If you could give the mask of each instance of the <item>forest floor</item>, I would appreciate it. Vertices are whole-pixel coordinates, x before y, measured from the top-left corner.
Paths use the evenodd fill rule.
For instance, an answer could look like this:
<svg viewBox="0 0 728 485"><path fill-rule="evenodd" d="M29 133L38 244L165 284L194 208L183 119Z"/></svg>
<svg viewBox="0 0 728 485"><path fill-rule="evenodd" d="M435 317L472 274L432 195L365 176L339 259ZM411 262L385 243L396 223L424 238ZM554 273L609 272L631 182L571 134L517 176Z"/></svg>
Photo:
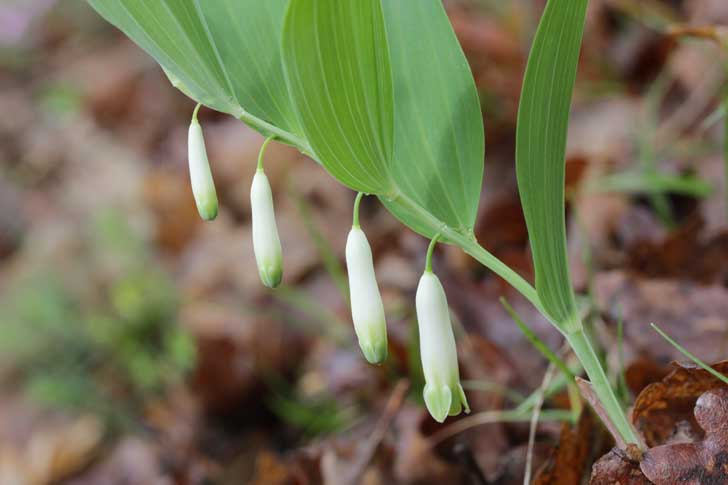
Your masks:
<svg viewBox="0 0 728 485"><path fill-rule="evenodd" d="M434 262L453 309L463 379L473 413L436 424L423 407L413 296L429 242L400 225L372 197L362 205L362 226L371 242L388 317L390 357L383 367L368 366L356 345L348 309L343 253L354 196L309 159L285 146L272 144L265 169L273 185L285 262L284 286L271 293L259 283L252 250L248 191L262 138L238 121L205 109L200 113L221 202L221 214L212 224L199 221L189 187L185 136L194 104L171 86L154 62L82 2L6 1L0 10L0 485L233 484L522 484L526 473L540 485L631 483L728 483L728 395L722 382L691 363L649 325L654 323L705 362L728 372L728 258L728 208L723 151L728 50L728 3L723 0L591 0L572 114L567 159L569 258L585 321L599 342L609 374L649 452L621 451L587 405L569 395L564 378L525 338L498 299L505 297L537 336L579 372L561 337L526 300L455 247L439 247ZM482 101L486 132L485 180L475 235L483 245L529 280L533 279L527 232L521 211L514 171L515 122L524 63L543 1L445 1L456 32L471 65Z"/></svg>

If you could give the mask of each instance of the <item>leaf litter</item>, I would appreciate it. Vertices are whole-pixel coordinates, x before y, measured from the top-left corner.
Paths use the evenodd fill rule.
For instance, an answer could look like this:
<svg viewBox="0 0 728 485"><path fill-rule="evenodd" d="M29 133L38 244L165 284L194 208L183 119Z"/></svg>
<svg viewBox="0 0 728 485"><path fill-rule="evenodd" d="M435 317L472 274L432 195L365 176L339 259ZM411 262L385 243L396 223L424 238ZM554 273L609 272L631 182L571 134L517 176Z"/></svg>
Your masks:
<svg viewBox="0 0 728 485"><path fill-rule="evenodd" d="M277 197L290 289L272 296L261 290L253 266L247 191L261 137L239 124L213 113L204 113L211 159L225 210L214 226L198 223L186 184L184 134L191 106L139 50L83 8L64 10L39 0L30 20L22 19L24 36L3 41L0 106L7 115L0 123L0 288L5 294L31 266L56 267L77 305L98 311L103 305L93 284L104 287L120 266L112 247L94 247L95 260L83 252L94 232L85 222L100 210L119 211L173 281L179 302L177 323L195 341L196 359L188 378L144 398L131 418L133 425L111 432L98 409L47 410L47 402L0 406L0 423L28 423L26 427L1 426L29 438L3 435L0 441L0 470L29 483L49 483L63 478L75 485L102 483L336 483L344 475L365 483L521 483L529 453L537 483L570 485L591 477L591 483L724 483L726 392L709 373L688 364L667 364L681 356L648 327L653 321L721 372L725 372L728 235L719 128L700 129L701 121L717 108L719 92L709 92L703 74L719 55L715 46L699 46L662 35L653 26L670 21L706 25L726 23L728 11L722 1L635 2L627 0L593 0L570 129L568 158L570 260L577 288L592 299L586 308L616 373L616 322L624 320L625 377L634 399L632 419L650 448L643 455L611 448L610 436L588 411L575 424L548 422L548 413L569 410L564 388L547 395L532 450L528 450L530 412L515 420L500 420L538 388L547 363L522 336L498 301L504 295L544 343L557 350L562 339L530 306L462 253L443 247L434 260L452 306L464 378L471 382L473 414L488 413L492 420L439 440L443 429L423 414L411 300L426 245L374 204L361 207L391 321L390 363L376 368L362 365L351 335L347 305L331 276L342 259L352 195L292 149L272 145L266 169ZM525 277L533 278L525 226L516 191L512 156L514 127L520 84L534 13L519 3L452 1L446 6L475 75L486 116L487 154L485 184L476 231L478 240ZM673 211L674 227L663 224L649 193L623 189L607 192L584 190L591 181L643 166L638 139L659 133L653 162L657 173L674 177L695 174L715 187L711 197L697 198L665 194ZM2 356L3 401L13 403L29 373L6 355ZM655 126L649 126L645 105L657 78L668 78ZM407 394L394 393L402 376L411 382ZM29 53L43 60L41 70L26 61ZM129 390L116 388L117 402L129 398ZM92 371L81 382L106 382ZM301 216L301 202L310 209L310 225ZM316 240L328 242L325 256Z"/></svg>

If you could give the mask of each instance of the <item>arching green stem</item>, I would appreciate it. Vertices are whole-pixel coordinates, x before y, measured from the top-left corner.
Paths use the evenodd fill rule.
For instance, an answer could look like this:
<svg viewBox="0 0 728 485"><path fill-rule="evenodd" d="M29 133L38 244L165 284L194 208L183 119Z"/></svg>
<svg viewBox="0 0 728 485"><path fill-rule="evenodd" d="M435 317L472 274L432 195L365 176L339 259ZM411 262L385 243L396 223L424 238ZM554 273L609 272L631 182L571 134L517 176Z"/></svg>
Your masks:
<svg viewBox="0 0 728 485"><path fill-rule="evenodd" d="M192 119L196 121L198 116L198 113L202 105L201 103L198 103L195 108L193 112Z"/></svg>
<svg viewBox="0 0 728 485"><path fill-rule="evenodd" d="M268 136L262 145L259 152L257 167L257 170L261 172L263 171L263 162L265 153L268 145L271 141L275 139L275 136Z"/></svg>
<svg viewBox="0 0 728 485"><path fill-rule="evenodd" d="M480 245L472 234L467 234L445 225L413 200L403 194L397 194L397 200L411 211L419 215L423 221L426 221L432 232L437 231L444 241L457 245L483 265L501 277L533 304L546 319L562 332L586 371L594 390L624 441L628 443L641 443L615 395L604 370L588 337L584 332L580 321L570 322L556 322L543 308L535 288L516 272Z"/></svg>
<svg viewBox="0 0 728 485"><path fill-rule="evenodd" d="M353 218L352 227L358 228L360 227L359 220L359 210L360 204L362 199L365 194L363 192L359 192L355 199L353 213Z"/></svg>
<svg viewBox="0 0 728 485"><path fill-rule="evenodd" d="M425 272L432 273L432 258L435 247L442 234L438 233L431 241L428 248L426 257Z"/></svg>

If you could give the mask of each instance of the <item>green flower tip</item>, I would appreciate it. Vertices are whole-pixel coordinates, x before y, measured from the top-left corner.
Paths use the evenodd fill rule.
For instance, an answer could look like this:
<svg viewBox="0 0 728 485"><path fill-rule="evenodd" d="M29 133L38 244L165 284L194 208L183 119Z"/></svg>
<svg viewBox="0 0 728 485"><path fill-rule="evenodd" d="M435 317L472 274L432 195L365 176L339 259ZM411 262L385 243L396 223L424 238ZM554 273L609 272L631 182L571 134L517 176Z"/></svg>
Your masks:
<svg viewBox="0 0 728 485"><path fill-rule="evenodd" d="M208 197L203 200L197 201L197 206L198 212L201 218L206 221L211 221L217 218L218 212L218 203L216 195L213 193Z"/></svg>
<svg viewBox="0 0 728 485"><path fill-rule="evenodd" d="M438 422L443 423L450 412L453 399L452 398L452 394L448 386L434 386L427 384L424 389L424 400L427 408L432 417Z"/></svg>
<svg viewBox="0 0 728 485"><path fill-rule="evenodd" d="M218 213L218 201L214 182L207 155L202 129L197 119L197 112L200 106L195 109L189 129L188 142L188 149L189 167L192 190L199 214L202 219L208 221L215 219Z"/></svg>
<svg viewBox="0 0 728 485"><path fill-rule="evenodd" d="M259 268L259 274L261 281L263 285L271 289L277 288L280 284L282 280L282 264L267 264L269 265L264 265Z"/></svg>
<svg viewBox="0 0 728 485"><path fill-rule="evenodd" d="M439 386L435 386L428 384L425 386L423 394L426 406L429 412L434 419L440 423L444 422L447 416L455 416L459 414L464 410L466 414L471 412L462 386L458 383L451 387L446 385Z"/></svg>
<svg viewBox="0 0 728 485"><path fill-rule="evenodd" d="M360 342L360 347L362 352L366 359L370 364L379 365L383 363L387 359L388 353L387 343L385 337L384 341L380 341L376 343L370 342Z"/></svg>

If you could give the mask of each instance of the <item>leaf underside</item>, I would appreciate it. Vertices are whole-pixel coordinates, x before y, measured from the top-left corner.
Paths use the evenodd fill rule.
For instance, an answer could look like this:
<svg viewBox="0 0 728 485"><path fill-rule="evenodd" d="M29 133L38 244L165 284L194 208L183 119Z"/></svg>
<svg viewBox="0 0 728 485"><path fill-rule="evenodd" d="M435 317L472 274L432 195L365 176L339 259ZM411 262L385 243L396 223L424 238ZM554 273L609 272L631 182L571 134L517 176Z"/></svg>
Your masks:
<svg viewBox="0 0 728 485"><path fill-rule="evenodd" d="M337 0L291 0L286 18L282 41L282 51L290 95L297 110L303 131L314 153L330 173L341 182L355 190L370 193L391 193L393 189L390 172L392 154L393 108L391 70L380 0L341 1Z"/></svg>
<svg viewBox="0 0 728 485"><path fill-rule="evenodd" d="M482 182L484 151L482 118L477 92L468 64L453 32L440 0L139 0L87 0L102 15L154 57L175 84L190 97L210 107L242 119L267 136L267 124L292 137L294 145L321 163L336 179L353 189L378 195L390 211L407 226L430 238L446 227L466 236L472 235Z"/></svg>
<svg viewBox="0 0 728 485"><path fill-rule="evenodd" d="M437 0L398 0L383 2L392 63L395 99L395 152L392 170L393 177L401 192L427 210L441 222L465 234L471 233L476 218L483 177L484 143L483 124L479 99L469 66L453 31L441 2ZM402 220L416 221L417 217L411 215L400 205L383 200L386 206ZM434 236L436 232L426 225L412 228L427 236Z"/></svg>
<svg viewBox="0 0 728 485"><path fill-rule="evenodd" d="M574 321L577 314L568 267L566 244L564 186L566 140L572 93L574 86L588 0L549 0L534 40L525 75L519 109L516 148L516 166L520 196L528 228L536 276L536 288L542 305L551 318L563 326Z"/></svg>

